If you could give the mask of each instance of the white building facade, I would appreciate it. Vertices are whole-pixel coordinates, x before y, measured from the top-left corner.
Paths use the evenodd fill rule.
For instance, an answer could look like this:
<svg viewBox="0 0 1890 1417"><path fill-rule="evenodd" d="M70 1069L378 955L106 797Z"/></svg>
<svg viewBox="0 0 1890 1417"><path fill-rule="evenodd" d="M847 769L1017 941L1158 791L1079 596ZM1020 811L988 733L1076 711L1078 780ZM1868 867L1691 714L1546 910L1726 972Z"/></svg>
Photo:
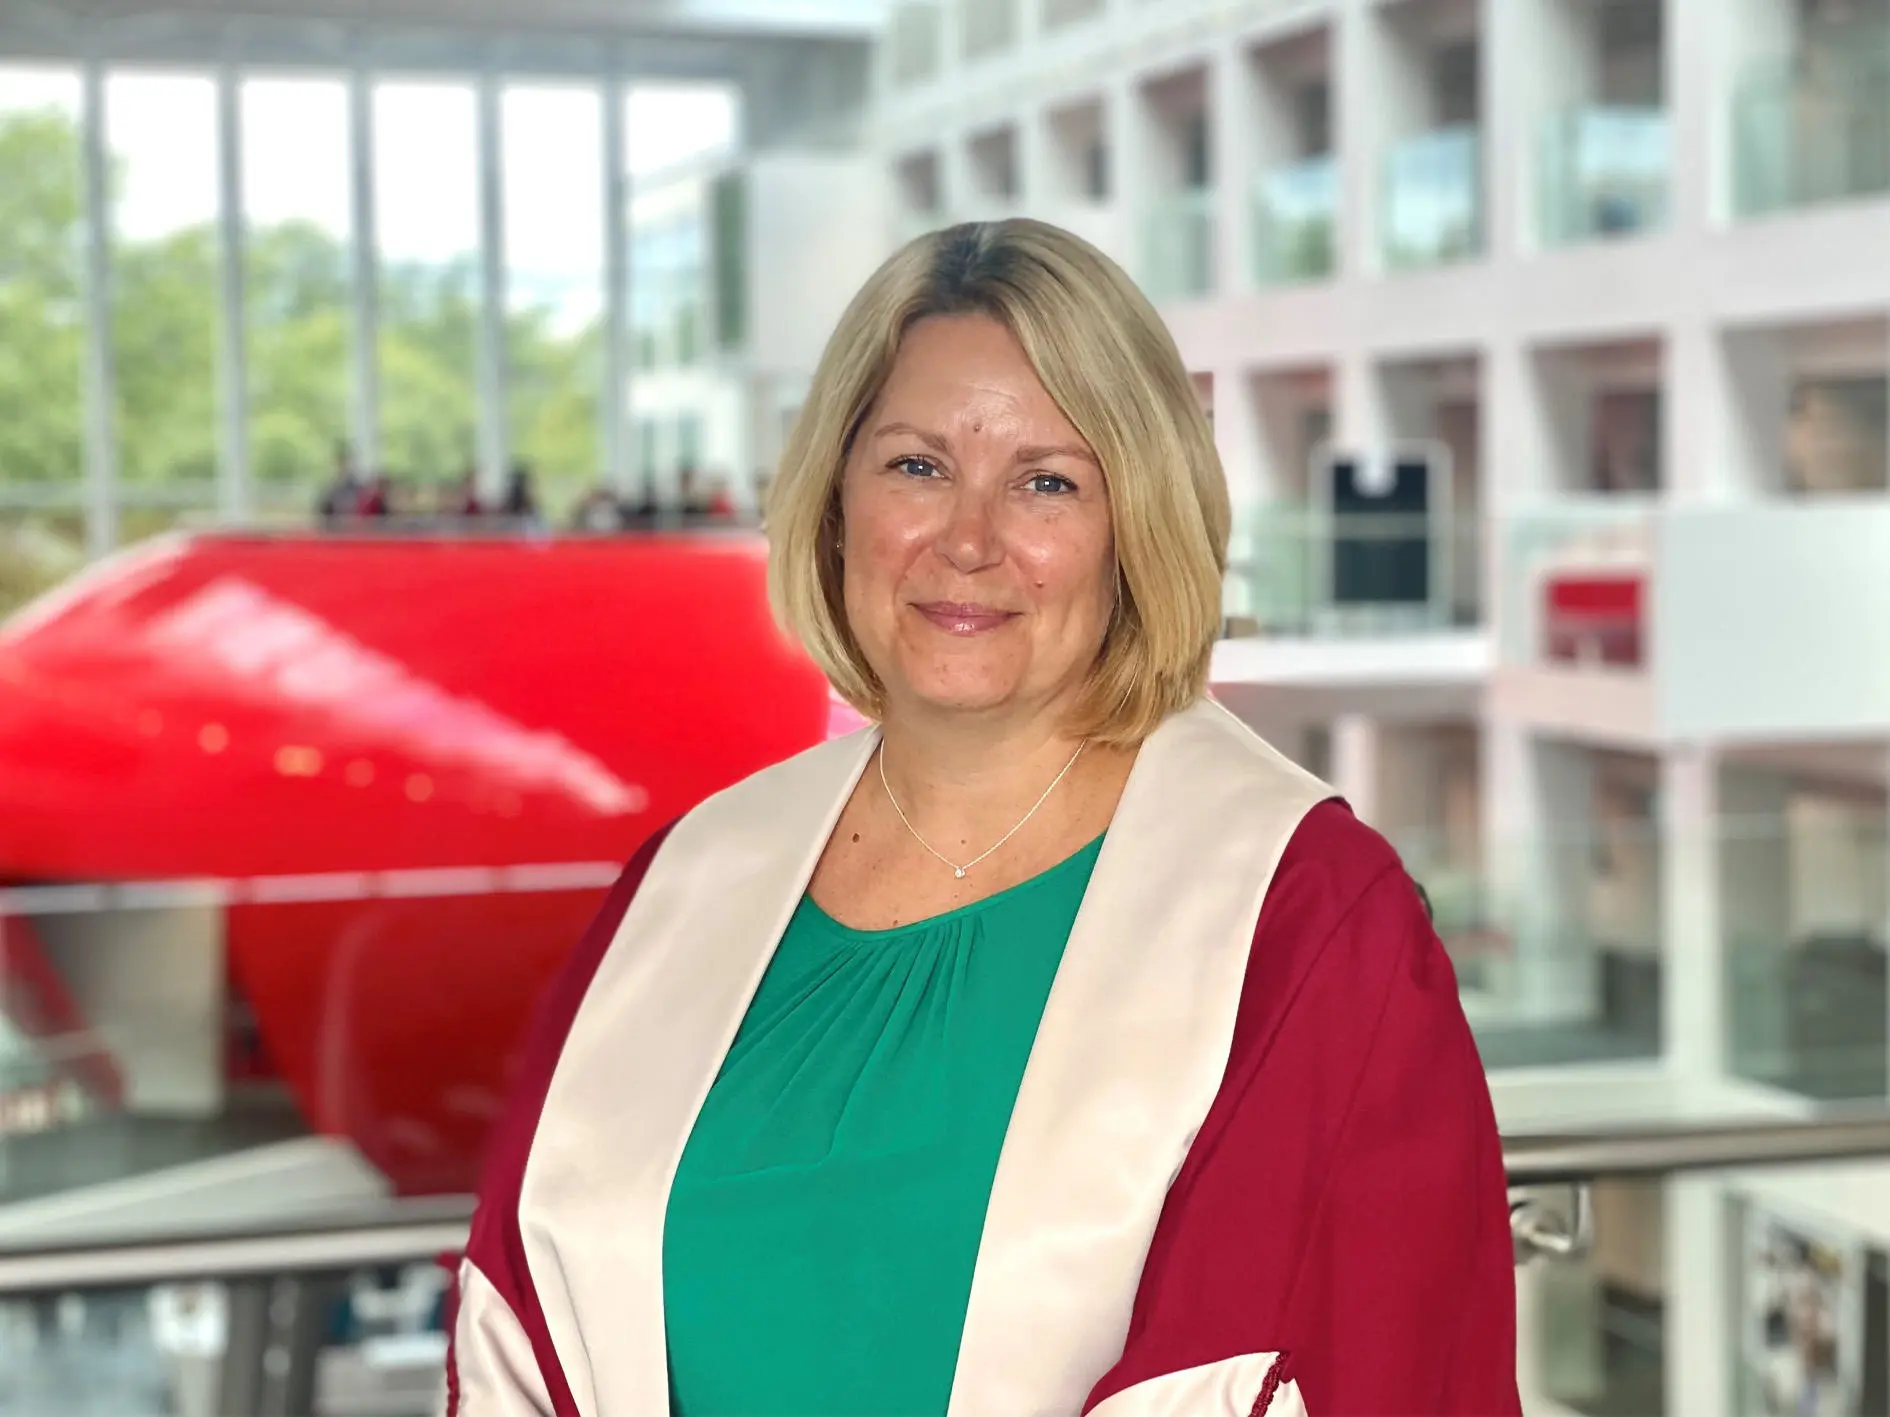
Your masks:
<svg viewBox="0 0 1890 1417"><path fill-rule="evenodd" d="M960 0L895 6L882 50L874 134L893 194L888 241L956 220L1025 213L1081 231L1121 261L1160 304L1211 410L1239 517L1217 691L1259 727L1327 775L1399 846L1433 898L1510 1128L1788 1114L1886 1096L1886 780L1890 754L1890 468L1885 408L1890 349L1890 5L1860 0ZM1773 1208L1870 1253L1890 1246L1890 1176L1837 1170L1814 1177L1726 1177L1604 1188L1595 1263L1525 1285L1523 1375L1532 1410L1759 1411L1752 1334L1726 1296L1757 1293L1742 1237ZM1419 467L1376 515L1354 469ZM1847 1383L1864 1384L1861 1338L1841 1344Z"/></svg>

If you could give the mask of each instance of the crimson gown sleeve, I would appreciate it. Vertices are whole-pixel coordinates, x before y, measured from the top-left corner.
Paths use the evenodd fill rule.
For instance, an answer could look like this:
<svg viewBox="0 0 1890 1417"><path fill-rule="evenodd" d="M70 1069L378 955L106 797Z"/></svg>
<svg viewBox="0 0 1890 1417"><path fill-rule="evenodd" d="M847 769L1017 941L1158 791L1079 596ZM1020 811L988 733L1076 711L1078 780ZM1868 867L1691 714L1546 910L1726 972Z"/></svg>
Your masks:
<svg viewBox="0 0 1890 1417"><path fill-rule="evenodd" d="M1281 861L1260 917L1227 1073L1220 1092L1171 1190L1147 1259L1123 1356L1093 1391L1086 1412L1182 1414L1165 1400L1139 1401L1135 1394L1178 1390L1175 1375L1194 1370L1189 1391L1213 1392L1211 1403L1189 1402L1185 1417L1253 1417L1272 1409L1324 1417L1510 1417L1521 1412L1516 1380L1514 1276L1505 1173L1485 1077L1457 996L1454 974L1409 878L1388 846L1335 802L1313 809Z"/></svg>

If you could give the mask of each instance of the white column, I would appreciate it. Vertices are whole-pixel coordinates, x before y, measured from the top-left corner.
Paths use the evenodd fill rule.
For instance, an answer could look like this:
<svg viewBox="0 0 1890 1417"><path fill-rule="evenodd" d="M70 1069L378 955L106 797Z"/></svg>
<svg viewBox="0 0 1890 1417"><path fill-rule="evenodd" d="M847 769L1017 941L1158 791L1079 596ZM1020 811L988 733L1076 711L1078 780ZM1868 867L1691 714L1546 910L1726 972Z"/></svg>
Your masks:
<svg viewBox="0 0 1890 1417"><path fill-rule="evenodd" d="M1543 234L1537 219L1541 200L1545 125L1549 117L1591 97L1599 90L1597 18L1591 7L1562 0L1483 0L1482 132L1489 252L1500 257L1527 253L1539 248Z"/></svg>
<svg viewBox="0 0 1890 1417"><path fill-rule="evenodd" d="M1741 80L1755 61L1787 55L1795 29L1795 4L1790 0L1665 0L1667 101L1670 118L1670 223L1678 232L1697 231L1727 222L1733 216L1735 160L1733 103Z"/></svg>
<svg viewBox="0 0 1890 1417"><path fill-rule="evenodd" d="M358 67L350 74L350 146L353 324L352 373L352 438L358 467L373 470L380 466L379 351L379 261L375 179L375 123L372 74L366 67Z"/></svg>
<svg viewBox="0 0 1890 1417"><path fill-rule="evenodd" d="M1052 175L1053 163L1047 110L1042 104L1033 102L1021 107L1014 118L1017 165L1016 176L1018 199L1012 204L1014 209L1026 215L1044 216L1063 200L1063 194L1056 192Z"/></svg>
<svg viewBox="0 0 1890 1417"><path fill-rule="evenodd" d="M1262 438L1252 384L1244 365L1229 363L1211 370L1214 431L1236 516L1270 500L1270 484L1274 483L1269 455Z"/></svg>
<svg viewBox="0 0 1890 1417"><path fill-rule="evenodd" d="M506 410L506 321L507 275L504 220L504 176L502 89L497 73L488 68L479 77L477 88L477 142L479 181L481 312L476 351L477 433L480 488L485 498L495 497L504 487L508 449Z"/></svg>
<svg viewBox="0 0 1890 1417"><path fill-rule="evenodd" d="M1522 252L1530 243L1533 224L1526 219L1533 191L1528 181L1533 172L1533 145L1537 140L1533 73L1532 0L1482 0L1479 24L1481 183L1486 257L1500 260Z"/></svg>
<svg viewBox="0 0 1890 1417"><path fill-rule="evenodd" d="M939 201L939 213L934 219L940 228L987 213L986 205L976 192L966 131L955 126L941 133L937 150Z"/></svg>
<svg viewBox="0 0 1890 1417"><path fill-rule="evenodd" d="M629 241L629 206L631 199L625 112L626 90L620 74L614 71L604 80L602 93L605 281L604 384L600 400L600 444L602 480L621 495L631 492L637 471L629 418L634 365L630 334L630 290L633 277Z"/></svg>
<svg viewBox="0 0 1890 1417"><path fill-rule="evenodd" d="M1255 612L1253 572L1246 570L1260 553L1256 534L1261 508L1267 500L1268 455L1260 432L1252 385L1245 367L1233 362L1211 370L1214 435L1228 487L1233 516L1229 547L1229 570L1223 598L1224 614L1245 617Z"/></svg>
<svg viewBox="0 0 1890 1417"><path fill-rule="evenodd" d="M1497 923L1511 934L1512 953L1507 966L1507 999L1516 1021L1578 1020L1591 1017L1596 1006L1593 961L1586 956L1586 847L1592 840L1593 761L1584 749L1570 744L1537 740L1526 724L1505 718L1486 719L1480 742L1486 880L1503 916Z"/></svg>
<svg viewBox="0 0 1890 1417"><path fill-rule="evenodd" d="M1768 330L1722 331L1703 310L1677 321L1670 327L1665 344L1665 420L1663 434L1663 472L1670 497L1689 502L1741 501L1763 496L1782 481L1790 380L1781 342Z"/></svg>
<svg viewBox="0 0 1890 1417"><path fill-rule="evenodd" d="M1665 0L1664 87L1669 127L1668 228L1683 238L1696 237L1718 221L1729 189L1730 125L1726 106L1731 97L1720 55L1721 18L1728 0Z"/></svg>
<svg viewBox="0 0 1890 1417"><path fill-rule="evenodd" d="M1385 104L1394 58L1383 31L1383 21L1372 0L1338 0L1334 14L1333 77L1334 81L1333 148L1339 176L1339 230L1336 258L1340 278L1366 278L1380 269L1379 214L1383 160L1392 117Z"/></svg>
<svg viewBox="0 0 1890 1417"><path fill-rule="evenodd" d="M1034 44L1045 31L1043 20L1044 0L1012 0L1016 6L1014 30L1015 36L1014 48L1024 48Z"/></svg>
<svg viewBox="0 0 1890 1417"><path fill-rule="evenodd" d="M88 551L97 556L117 545L118 481L112 327L111 235L112 213L104 66L94 58L84 65L82 102L85 232L84 326L85 330L84 440Z"/></svg>
<svg viewBox="0 0 1890 1417"><path fill-rule="evenodd" d="M1359 819L1371 825L1378 825L1381 733L1379 722L1365 714L1348 713L1337 716L1331 723L1332 785L1345 799Z"/></svg>
<svg viewBox="0 0 1890 1417"><path fill-rule="evenodd" d="M1715 1079L1723 1073L1725 975L1721 936L1718 831L1718 756L1708 748L1689 745L1669 749L1660 763L1661 981L1663 1055L1668 1066L1682 1082Z"/></svg>
<svg viewBox="0 0 1890 1417"><path fill-rule="evenodd" d="M1149 189L1147 130L1149 122L1139 85L1132 73L1117 73L1106 84L1105 130L1108 136L1110 199L1117 213L1121 238L1120 259L1130 276L1140 282L1147 274L1146 208Z"/></svg>
<svg viewBox="0 0 1890 1417"><path fill-rule="evenodd" d="M1383 452L1394 436L1393 420L1376 353L1358 343L1349 343L1337 357L1333 422L1334 441L1343 451L1376 456ZM1314 488L1314 500L1318 501L1318 491Z"/></svg>
<svg viewBox="0 0 1890 1417"><path fill-rule="evenodd" d="M1666 1299L1664 1314L1665 1362L1665 1411L1673 1417L1720 1417L1740 1410L1730 1383L1739 1351L1740 1317L1727 1297L1735 1293L1735 1269L1729 1262L1732 1237L1724 1182L1714 1175L1670 1177L1666 1185L1665 1253Z"/></svg>
<svg viewBox="0 0 1890 1417"><path fill-rule="evenodd" d="M1253 191L1259 164L1258 115L1251 61L1245 45L1229 42L1215 52L1209 75L1209 114L1218 218L1216 235L1217 289L1221 298L1232 298L1255 287L1253 252Z"/></svg>
<svg viewBox="0 0 1890 1417"><path fill-rule="evenodd" d="M219 220L220 340L218 352L220 451L218 470L219 515L227 522L244 522L255 512L250 461L247 371L246 231L243 174L244 153L239 70L227 63L218 74L219 148Z"/></svg>
<svg viewBox="0 0 1890 1417"><path fill-rule="evenodd" d="M1483 455L1483 616L1503 660L1532 659L1535 653L1535 605L1513 592L1521 583L1510 561L1515 521L1555 492L1557 416L1546 399L1532 353L1518 339L1506 337L1488 344L1482 356L1480 414Z"/></svg>

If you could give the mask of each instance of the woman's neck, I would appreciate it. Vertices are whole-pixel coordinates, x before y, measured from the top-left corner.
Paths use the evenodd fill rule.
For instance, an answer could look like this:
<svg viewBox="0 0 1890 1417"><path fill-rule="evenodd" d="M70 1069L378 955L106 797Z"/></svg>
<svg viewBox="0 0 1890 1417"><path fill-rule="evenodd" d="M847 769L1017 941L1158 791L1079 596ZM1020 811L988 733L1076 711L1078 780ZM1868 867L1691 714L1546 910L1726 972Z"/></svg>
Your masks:
<svg viewBox="0 0 1890 1417"><path fill-rule="evenodd" d="M1122 751L1092 746L1085 752L1083 740L1066 732L1057 721L917 723L892 714L882 726L883 764L890 788L906 816L928 836L976 841L1010 828L1068 766L1070 779L1062 783L1066 806L1080 797L1077 787L1100 771L1111 776L1127 767L1116 762ZM1058 804L1046 800L1043 811L1062 817Z"/></svg>

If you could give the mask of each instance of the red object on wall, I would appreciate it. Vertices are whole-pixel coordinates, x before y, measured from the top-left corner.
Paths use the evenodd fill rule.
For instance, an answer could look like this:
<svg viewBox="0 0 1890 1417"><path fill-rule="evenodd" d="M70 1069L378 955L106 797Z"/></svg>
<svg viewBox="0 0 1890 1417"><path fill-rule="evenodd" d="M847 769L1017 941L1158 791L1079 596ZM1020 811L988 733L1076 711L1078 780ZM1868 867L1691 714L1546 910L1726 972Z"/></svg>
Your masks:
<svg viewBox="0 0 1890 1417"><path fill-rule="evenodd" d="M827 683L768 617L760 541L730 536L567 540L193 537L152 542L104 563L0 627L0 882L229 878L626 860L647 835L712 792L825 736ZM500 894L230 906L225 927L233 977L253 1008L266 1050L316 1130L349 1137L406 1192L465 1188L535 997L602 897L602 887L529 889Z"/></svg>
<svg viewBox="0 0 1890 1417"><path fill-rule="evenodd" d="M1643 663L1644 637L1645 575L1639 570L1627 572L1555 573L1544 582L1545 654L1550 660L1638 667Z"/></svg>

